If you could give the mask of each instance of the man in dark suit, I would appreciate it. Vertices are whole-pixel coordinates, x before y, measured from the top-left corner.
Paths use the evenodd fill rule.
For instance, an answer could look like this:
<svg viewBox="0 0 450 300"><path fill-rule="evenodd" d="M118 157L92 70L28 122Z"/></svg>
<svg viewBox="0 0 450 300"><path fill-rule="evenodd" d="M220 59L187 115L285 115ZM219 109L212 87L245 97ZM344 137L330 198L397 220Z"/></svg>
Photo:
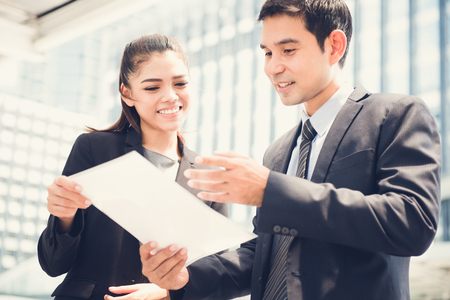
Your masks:
<svg viewBox="0 0 450 300"><path fill-rule="evenodd" d="M253 223L257 238L226 254L207 257L185 268L186 250L176 252L175 248L167 248L154 255L149 252L157 246L155 242L141 246L142 271L151 281L171 291L171 299L229 299L251 293L252 299L359 300L409 300L408 275L410 256L423 254L434 239L439 217L441 154L439 134L434 120L423 101L416 97L392 94L371 94L362 87L350 88L343 78L342 72L352 32L351 16L345 3L340 0L267 0L260 12L259 20L263 22L261 47L265 53L265 72L285 105L303 105L301 122L271 145L264 156L264 166L234 153L217 153L212 157L197 157L196 163L223 167L218 171L189 170L185 172L191 187L209 191L200 193L199 197L205 200L258 206Z"/></svg>

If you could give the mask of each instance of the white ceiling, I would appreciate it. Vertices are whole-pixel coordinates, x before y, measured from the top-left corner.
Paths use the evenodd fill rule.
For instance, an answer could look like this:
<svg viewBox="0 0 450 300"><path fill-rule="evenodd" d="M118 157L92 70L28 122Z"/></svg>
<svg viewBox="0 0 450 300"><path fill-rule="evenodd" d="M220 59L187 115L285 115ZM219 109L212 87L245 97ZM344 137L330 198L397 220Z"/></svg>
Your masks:
<svg viewBox="0 0 450 300"><path fill-rule="evenodd" d="M24 60L38 62L42 60L46 51L63 43L116 21L129 15L153 5L162 0L44 0L0 0L0 53L0 57L12 57Z"/></svg>
<svg viewBox="0 0 450 300"><path fill-rule="evenodd" d="M55 9L57 9L68 4L77 0L41 0L37 1L21 0L0 0L0 16L4 18L15 22L24 23L35 18L43 15Z"/></svg>

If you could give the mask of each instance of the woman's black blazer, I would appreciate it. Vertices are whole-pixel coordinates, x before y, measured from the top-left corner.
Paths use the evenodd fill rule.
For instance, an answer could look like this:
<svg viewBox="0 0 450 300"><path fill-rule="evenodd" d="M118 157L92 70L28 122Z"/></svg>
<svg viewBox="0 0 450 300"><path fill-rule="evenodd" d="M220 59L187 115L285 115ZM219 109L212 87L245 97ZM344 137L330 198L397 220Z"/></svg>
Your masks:
<svg viewBox="0 0 450 300"><path fill-rule="evenodd" d="M58 224L55 216L50 215L47 227L41 235L38 244L38 256L41 267L46 273L52 277L67 273L64 280L52 294L57 300L94 299L103 299L110 286L117 286L149 282L143 274L139 253L139 241L92 205L87 209L77 211L71 232L62 234L58 230ZM98 132L81 134L77 139L69 156L62 174L68 176L108 161L134 150L143 155L143 148L140 134L132 129L126 132ZM187 180L183 175L184 170L191 168L206 168L194 163L194 159L197 154L189 149L180 142L181 161L176 180L175 181L195 195L200 191L187 187ZM204 203L223 215L228 215L228 205L205 201Z"/></svg>

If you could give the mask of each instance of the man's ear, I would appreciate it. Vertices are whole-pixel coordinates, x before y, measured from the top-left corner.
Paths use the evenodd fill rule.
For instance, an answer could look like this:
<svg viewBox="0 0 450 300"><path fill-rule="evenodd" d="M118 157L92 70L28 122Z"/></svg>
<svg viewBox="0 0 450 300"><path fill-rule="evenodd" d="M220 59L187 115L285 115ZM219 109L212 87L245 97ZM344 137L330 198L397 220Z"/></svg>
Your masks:
<svg viewBox="0 0 450 300"><path fill-rule="evenodd" d="M331 45L330 60L330 64L333 65L339 62L339 61L343 56L345 52L347 44L347 40L344 32L340 30L335 30L330 33L330 34L327 39L330 45Z"/></svg>
<svg viewBox="0 0 450 300"><path fill-rule="evenodd" d="M130 107L132 107L134 106L134 102L131 97L131 90L128 88L123 84L122 83L120 88L122 96L121 97L124 102Z"/></svg>

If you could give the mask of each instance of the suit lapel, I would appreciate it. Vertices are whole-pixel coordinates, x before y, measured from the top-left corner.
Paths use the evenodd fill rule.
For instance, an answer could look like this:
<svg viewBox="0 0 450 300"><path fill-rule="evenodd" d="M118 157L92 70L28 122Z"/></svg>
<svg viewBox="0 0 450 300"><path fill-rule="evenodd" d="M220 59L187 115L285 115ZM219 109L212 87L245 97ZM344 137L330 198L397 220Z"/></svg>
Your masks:
<svg viewBox="0 0 450 300"><path fill-rule="evenodd" d="M184 144L183 146L179 169L177 174L176 181L179 184L184 188L194 195L195 195L200 191L195 189L194 189L187 185L188 180L184 175L184 171L191 168L195 169L196 168L194 162L194 161L196 154L192 151L188 149Z"/></svg>
<svg viewBox="0 0 450 300"><path fill-rule="evenodd" d="M328 133L325 141L318 158L311 180L313 182L320 183L324 181L329 169L331 163L338 148L340 143L352 122L364 105L358 102L371 94L362 87L360 86L354 90L337 115Z"/></svg>
<svg viewBox="0 0 450 300"><path fill-rule="evenodd" d="M293 128L280 138L280 143L277 143L272 155L265 158L264 162L265 166L274 171L286 174L288 167L292 152L297 142L297 138L301 130L302 122ZM258 239L262 246L261 251L262 260L264 264L260 266L261 270L261 274L264 282L267 280L270 270L270 265L274 235L262 232L258 232ZM257 208L256 217L258 217L260 208Z"/></svg>
<svg viewBox="0 0 450 300"><path fill-rule="evenodd" d="M298 135L299 135L302 125L300 121L300 124L289 131L282 137L280 143L279 143L271 156L265 159L265 166L274 171L279 172L286 174L290 160L292 151L296 145Z"/></svg>

